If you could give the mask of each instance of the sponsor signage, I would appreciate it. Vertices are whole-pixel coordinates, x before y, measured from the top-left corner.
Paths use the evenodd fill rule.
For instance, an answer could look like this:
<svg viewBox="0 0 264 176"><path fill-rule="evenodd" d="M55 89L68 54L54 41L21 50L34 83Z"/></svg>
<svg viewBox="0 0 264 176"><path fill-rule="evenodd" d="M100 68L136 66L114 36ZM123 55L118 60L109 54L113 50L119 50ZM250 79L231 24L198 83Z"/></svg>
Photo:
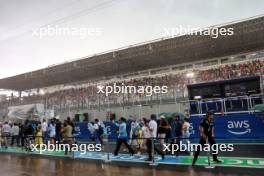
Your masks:
<svg viewBox="0 0 264 176"><path fill-rule="evenodd" d="M251 139L257 139L261 138L264 139L264 124L261 119L257 117L253 114L241 114L237 115L217 116L216 116L214 120L215 132L215 136L216 138L237 139L242 138L240 139L246 138ZM192 117L190 120L191 125L192 129L191 137L199 137L199 125L201 122L203 118L196 117Z"/></svg>
<svg viewBox="0 0 264 176"><path fill-rule="evenodd" d="M215 138L236 139L242 138L253 139L257 139L261 138L264 139L264 124L262 118L256 117L256 114L241 114L237 115L216 116L214 120L215 130ZM91 135L88 129L88 123L75 123L75 129L76 133L75 135L77 139L82 140L86 140L90 139ZM198 117L190 117L190 130L191 138L200 138L199 131L199 125L204 118ZM104 123L109 139L117 139L117 129L116 125L111 122L104 122ZM128 124L128 132L130 128Z"/></svg>

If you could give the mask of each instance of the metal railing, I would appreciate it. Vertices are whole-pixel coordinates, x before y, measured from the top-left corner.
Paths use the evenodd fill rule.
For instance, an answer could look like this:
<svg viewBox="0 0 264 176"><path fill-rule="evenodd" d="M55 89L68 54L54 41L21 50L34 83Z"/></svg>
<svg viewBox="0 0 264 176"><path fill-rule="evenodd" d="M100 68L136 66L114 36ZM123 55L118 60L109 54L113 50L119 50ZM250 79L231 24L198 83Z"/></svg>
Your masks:
<svg viewBox="0 0 264 176"><path fill-rule="evenodd" d="M254 106L258 104L262 104L264 101L264 94L254 94L256 95L244 96L238 96L234 97L220 98L204 99L196 100L184 101L184 103L188 102L190 106L189 108L190 112L190 116L201 116L206 114L206 112L210 111L214 111L216 115L217 114L220 115L235 114L246 113L250 114L254 112Z"/></svg>

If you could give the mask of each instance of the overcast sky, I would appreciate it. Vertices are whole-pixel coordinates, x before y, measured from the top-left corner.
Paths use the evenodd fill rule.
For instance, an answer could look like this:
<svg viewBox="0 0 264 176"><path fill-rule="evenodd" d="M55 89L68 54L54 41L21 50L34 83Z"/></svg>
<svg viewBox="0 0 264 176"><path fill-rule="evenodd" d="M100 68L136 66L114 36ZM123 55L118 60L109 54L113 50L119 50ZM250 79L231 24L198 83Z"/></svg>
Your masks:
<svg viewBox="0 0 264 176"><path fill-rule="evenodd" d="M164 36L165 28L176 28L180 26L203 27L242 19L257 15L264 14L264 0L95 0L0 0L0 78L2 78L46 67L50 65L56 64L80 58L85 56L142 42L159 38ZM41 38L37 36L38 28L47 29L47 26L75 30L75 33L67 34L45 36ZM85 36L76 34L81 29L97 31Z"/></svg>

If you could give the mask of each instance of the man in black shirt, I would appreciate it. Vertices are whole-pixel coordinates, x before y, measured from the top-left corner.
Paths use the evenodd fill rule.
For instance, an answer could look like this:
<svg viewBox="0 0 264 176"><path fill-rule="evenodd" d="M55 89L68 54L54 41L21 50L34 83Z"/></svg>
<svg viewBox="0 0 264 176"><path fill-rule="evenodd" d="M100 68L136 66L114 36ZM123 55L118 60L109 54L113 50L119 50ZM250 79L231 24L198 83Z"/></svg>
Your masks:
<svg viewBox="0 0 264 176"><path fill-rule="evenodd" d="M199 144L201 144L203 148L207 141L207 139L210 145L211 146L216 143L214 139L214 126L213 122L214 114L211 112L207 112L206 116L201 123L199 127L200 135L201 136ZM199 146L198 148L194 155L194 159L193 160L192 165L196 165L195 164L200 153L200 151ZM213 154L213 161L219 163L221 163L221 161L217 159L217 155L215 154Z"/></svg>

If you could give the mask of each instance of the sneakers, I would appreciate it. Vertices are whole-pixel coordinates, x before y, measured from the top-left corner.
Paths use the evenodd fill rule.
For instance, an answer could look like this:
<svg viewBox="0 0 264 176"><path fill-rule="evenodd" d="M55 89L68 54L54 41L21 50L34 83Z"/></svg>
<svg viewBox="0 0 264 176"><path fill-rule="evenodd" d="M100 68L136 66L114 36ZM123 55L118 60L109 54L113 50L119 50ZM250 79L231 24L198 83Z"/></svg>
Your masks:
<svg viewBox="0 0 264 176"><path fill-rule="evenodd" d="M216 162L214 163L222 163L222 161L217 159L212 161Z"/></svg>

